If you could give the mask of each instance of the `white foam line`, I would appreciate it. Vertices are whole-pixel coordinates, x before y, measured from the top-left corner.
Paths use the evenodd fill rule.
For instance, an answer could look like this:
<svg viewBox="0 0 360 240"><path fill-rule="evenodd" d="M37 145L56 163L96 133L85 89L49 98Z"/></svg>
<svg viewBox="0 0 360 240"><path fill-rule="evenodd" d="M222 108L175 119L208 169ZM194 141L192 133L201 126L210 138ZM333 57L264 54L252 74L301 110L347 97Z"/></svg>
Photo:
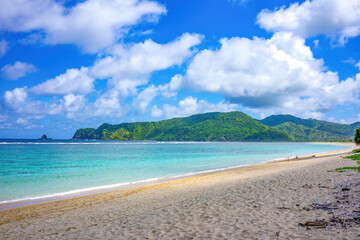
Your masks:
<svg viewBox="0 0 360 240"><path fill-rule="evenodd" d="M78 189L65 192L58 193L46 195L41 196L24 198L11 200L5 201L1 201L0 204L10 203L24 201L38 200L40 199L49 198L62 197L60 196L75 194L90 191L100 190L103 189L119 187L124 186L130 184L130 182L128 183L124 183L108 185L103 186L86 188L82 189Z"/></svg>

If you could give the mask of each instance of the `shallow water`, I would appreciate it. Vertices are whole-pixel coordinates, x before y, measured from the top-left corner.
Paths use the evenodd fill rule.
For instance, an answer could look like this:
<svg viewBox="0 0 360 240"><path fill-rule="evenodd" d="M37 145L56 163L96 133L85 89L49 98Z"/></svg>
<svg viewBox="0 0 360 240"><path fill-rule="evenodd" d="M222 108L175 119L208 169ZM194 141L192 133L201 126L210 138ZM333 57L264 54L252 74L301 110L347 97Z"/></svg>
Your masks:
<svg viewBox="0 0 360 240"><path fill-rule="evenodd" d="M72 141L0 140L0 203L21 199L27 199L74 191L78 191L116 184L123 184L145 180L176 176L206 171L253 164L284 158L344 149L348 147L320 144L298 143L254 143L226 142L222 143L216 142L118 142L90 141Z"/></svg>

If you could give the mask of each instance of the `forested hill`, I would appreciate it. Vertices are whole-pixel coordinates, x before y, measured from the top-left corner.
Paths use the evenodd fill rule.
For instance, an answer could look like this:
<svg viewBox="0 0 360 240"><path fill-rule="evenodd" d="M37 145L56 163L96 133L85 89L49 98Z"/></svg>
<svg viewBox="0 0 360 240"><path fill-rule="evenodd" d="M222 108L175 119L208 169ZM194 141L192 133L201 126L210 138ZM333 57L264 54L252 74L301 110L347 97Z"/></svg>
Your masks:
<svg viewBox="0 0 360 240"><path fill-rule="evenodd" d="M150 140L173 141L289 141L291 140L287 134L282 131L269 127L261 123L247 115L241 112L234 112L224 113L212 112L214 113L197 114L189 117L181 118L176 118L155 122L122 123L117 125L103 124L98 129L89 128L77 130L72 139L125 140Z"/></svg>
<svg viewBox="0 0 360 240"><path fill-rule="evenodd" d="M155 122L122 123L115 125L105 123L96 129L92 128L78 129L72 139L105 140L149 140L172 141L348 141L352 139L356 127L360 127L360 123L355 123L351 125L333 123L311 119L302 119L289 115L281 115L271 116L262 120L256 120L241 112L233 111L235 112L221 113L215 112L211 113L199 114L182 118L176 118Z"/></svg>
<svg viewBox="0 0 360 240"><path fill-rule="evenodd" d="M354 133L356 128L360 127L360 122L356 122L352 124L342 124L329 122L321 120L311 119L303 119L295 117L291 115L273 115L258 121L272 128L286 132L288 135L296 141L348 141L353 139Z"/></svg>

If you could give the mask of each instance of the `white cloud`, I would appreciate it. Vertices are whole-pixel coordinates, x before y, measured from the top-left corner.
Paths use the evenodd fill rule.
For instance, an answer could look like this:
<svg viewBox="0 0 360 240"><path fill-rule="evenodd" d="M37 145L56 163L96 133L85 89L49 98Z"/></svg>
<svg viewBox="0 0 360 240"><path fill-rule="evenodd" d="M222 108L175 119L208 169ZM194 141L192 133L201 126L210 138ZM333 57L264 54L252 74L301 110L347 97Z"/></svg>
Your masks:
<svg viewBox="0 0 360 240"><path fill-rule="evenodd" d="M145 113L145 112L153 99L158 95L159 91L159 89L153 85L150 85L141 92L136 96L132 103L133 108L135 108L137 112L141 114Z"/></svg>
<svg viewBox="0 0 360 240"><path fill-rule="evenodd" d="M257 17L257 23L263 28L271 32L286 31L290 31L301 37L309 37L323 34L331 37L337 40L342 45L346 43L347 39L358 36L360 33L360 0L315 0L311 1L307 0L301 4L297 3L293 3L287 8L283 6L279 9L272 11L265 9L260 12Z"/></svg>
<svg viewBox="0 0 360 240"><path fill-rule="evenodd" d="M177 92L177 90L181 89L183 87L182 84L183 84L182 77L180 74L178 74L172 77L170 82L163 85L160 85L159 87L163 96L167 98L173 97L176 96Z"/></svg>
<svg viewBox="0 0 360 240"><path fill-rule="evenodd" d="M172 77L170 82L165 84L156 86L152 85L152 84L148 86L134 97L132 104L132 106L137 112L138 113L142 114L146 112L146 111L150 105L154 98L161 94L163 97L168 98L175 97L177 94L177 90L181 89L182 79L181 75L174 75L176 76ZM152 115L157 117L162 115L162 110L158 109L158 107L154 106L151 111Z"/></svg>
<svg viewBox="0 0 360 240"><path fill-rule="evenodd" d="M23 62L18 61L11 65L5 65L1 70L1 76L6 79L11 80L16 80L27 75L29 73L36 71L36 69L34 65Z"/></svg>
<svg viewBox="0 0 360 240"><path fill-rule="evenodd" d="M8 42L4 40L1 40L0 43L0 59L3 55L4 56L8 49Z"/></svg>
<svg viewBox="0 0 360 240"><path fill-rule="evenodd" d="M61 99L59 104L51 104L48 108L48 114L52 115L56 115L66 113L66 117L68 118L72 118L76 117L76 114L85 107L86 101L85 96L83 95L79 95L69 94L62 97L64 98Z"/></svg>
<svg viewBox="0 0 360 240"><path fill-rule="evenodd" d="M137 94L132 103L132 106L138 113L143 114L147 110L154 98L161 94L163 96L166 98L170 98L176 96L177 92L176 91L180 89L181 85L181 80L182 80L180 75L175 75L171 80L170 82L162 85L154 86L155 85L150 85L144 89L144 90ZM152 107L151 113L152 111L152 115L157 117L162 115L162 111L156 107Z"/></svg>
<svg viewBox="0 0 360 240"><path fill-rule="evenodd" d="M15 88L14 90L10 91L6 91L4 95L4 102L6 106L10 108L15 110L20 108L24 105L28 95L26 89L27 88Z"/></svg>
<svg viewBox="0 0 360 240"><path fill-rule="evenodd" d="M351 57L341 62L346 63L347 63L357 66L355 65L356 63L356 62L354 58Z"/></svg>
<svg viewBox="0 0 360 240"><path fill-rule="evenodd" d="M23 125L25 125L29 122L27 120L21 117L19 117L15 122L15 123Z"/></svg>
<svg viewBox="0 0 360 240"><path fill-rule="evenodd" d="M66 110L66 111L71 112L76 112L80 110L84 105L85 101L85 99L83 95L79 95L69 94L63 97L63 104Z"/></svg>
<svg viewBox="0 0 360 240"><path fill-rule="evenodd" d="M246 38L221 39L221 48L216 50L204 50L198 53L191 62L183 79L182 85L189 87L197 91L203 91L222 94L228 100L235 103L239 103L246 107L274 112L278 111L304 115L315 115L332 110L337 104L352 103L357 103L360 81L359 77L340 82L337 73L326 70L321 59L315 59L309 47L305 46L305 40L290 33L277 33L270 39L255 38L251 40Z"/></svg>
<svg viewBox="0 0 360 240"><path fill-rule="evenodd" d="M100 98L99 102L99 106L103 105L108 106L107 101L116 102L127 97L138 94L138 87L147 84L152 72L169 68L169 67L182 64L185 60L193 55L194 51L191 48L200 43L203 37L197 34L190 34L186 33L175 40L166 44L158 44L149 39L142 43L126 45L116 45L108 51L110 55L100 59L90 68L90 75L99 79L108 79L107 85L107 89ZM133 105L137 111L142 112L147 108L149 103L158 93L162 93L168 97L173 96L179 81L175 78L168 84L156 86L151 86L134 99ZM105 107L106 111L99 110L99 114L112 114L113 110L117 111L118 107L112 108ZM97 108L96 103L93 107Z"/></svg>
<svg viewBox="0 0 360 240"><path fill-rule="evenodd" d="M3 97L2 101L5 107L17 113L26 115L27 118L34 118L34 116L37 116L42 115L46 113L46 104L40 101L32 100L29 96L27 91L27 87L22 87L24 88L16 88L11 91L6 91Z"/></svg>
<svg viewBox="0 0 360 240"><path fill-rule="evenodd" d="M90 77L88 74L89 69L85 67L81 67L80 69L68 69L65 73L58 76L53 79L48 80L30 89L30 91L36 94L41 95L65 95L70 93L85 94L89 93L93 91L94 85L93 87L94 78Z"/></svg>
<svg viewBox="0 0 360 240"><path fill-rule="evenodd" d="M341 123L346 124L351 124L356 122L360 122L360 113L358 114L353 115L355 116L349 117L351 118L337 120L335 117L331 117L328 119L329 121Z"/></svg>
<svg viewBox="0 0 360 240"><path fill-rule="evenodd" d="M14 90L5 92L2 102L6 108L15 112L20 115L16 123L22 124L27 122L21 120L37 119L41 119L47 115L58 115L65 114L69 118L74 117L74 114L82 110L85 105L86 101L85 96L81 95L77 95L71 94L66 95L56 103L52 102L44 102L32 99L28 92L28 90L25 86L24 88L15 88Z"/></svg>
<svg viewBox="0 0 360 240"><path fill-rule="evenodd" d="M178 106L166 104L163 105L163 109L161 110L155 105L152 110L153 116L162 116L159 114L163 113L168 118L189 116L194 114L208 112L226 112L234 110L237 105L235 104L229 104L224 102L220 102L216 104L210 103L204 100L199 100L191 96L179 101Z"/></svg>
<svg viewBox="0 0 360 240"><path fill-rule="evenodd" d="M360 60L359 62L355 64L355 68L356 66L360 71Z"/></svg>
<svg viewBox="0 0 360 240"><path fill-rule="evenodd" d="M142 21L156 21L160 15L166 13L165 7L154 1L142 0L91 0L81 1L71 8L67 8L58 1L52 0L12 0L12 1L0 1L0 29L15 32L25 32L38 31L44 34L44 43L51 44L75 44L86 52L94 53L115 43L128 28Z"/></svg>
<svg viewBox="0 0 360 240"><path fill-rule="evenodd" d="M176 95L176 90L178 90L181 83L181 76L174 76L169 83L156 86L152 85L148 86L138 94L138 87L147 84L150 78L152 72L165 69L175 65L181 64L188 58L192 56L195 51L190 48L200 43L202 36L195 34L185 34L174 41L167 44L158 44L150 40L137 44L133 44L125 46L119 45L114 46L109 52L112 55L99 60L91 67L82 67L79 69L69 69L64 73L37 85L29 89L23 89L27 97L29 92L36 95L64 95L63 99L54 98L48 103L29 99L22 104L10 104L10 99L8 96L3 99L7 107L19 113L23 113L53 115L65 114L69 118L73 118L77 116L98 116L103 117L108 116L117 117L122 116L128 111L126 107L132 107L139 113L145 112L154 98L160 94L168 98ZM94 102L88 102L84 95L94 92L94 84L95 78L107 79L107 86L97 98ZM121 101L125 101L128 96L133 97L131 104L122 106ZM8 91L7 95L11 95L19 90ZM111 58L110 62L106 61Z"/></svg>
<svg viewBox="0 0 360 240"><path fill-rule="evenodd" d="M86 114L92 116L106 116L119 117L123 115L124 111L121 106L120 102L120 98L119 91L113 89L104 93L98 98L96 100L93 105L88 106L88 108Z"/></svg>
<svg viewBox="0 0 360 240"><path fill-rule="evenodd" d="M32 121L28 121L32 118L27 118L19 117L15 120L14 124L15 123L22 126L20 127L23 129L43 128L44 126L42 125L33 123ZM10 126L8 127L13 127L11 123L10 122Z"/></svg>
<svg viewBox="0 0 360 240"><path fill-rule="evenodd" d="M186 33L174 41L164 44L158 44L149 39L142 43L125 45L119 44L111 48L109 55L95 62L94 66L91 69L91 74L97 78L104 79L108 78L121 79L147 78L151 72L166 69L174 65L182 64L184 60L191 56L194 52L190 49L202 41L202 36L198 34L190 34Z"/></svg>
<svg viewBox="0 0 360 240"><path fill-rule="evenodd" d="M152 109L151 110L151 116L155 117L159 117L163 115L163 111L160 109L159 109L157 105L154 105Z"/></svg>
<svg viewBox="0 0 360 240"><path fill-rule="evenodd" d="M301 117L308 118L323 119L326 113L331 111L338 105L356 104L356 105L360 104L359 98L360 86L360 74L357 74L355 78L349 78L336 84L328 85L314 89L313 89L309 96L304 97L300 96L295 96L290 100L286 101L283 106L276 106L271 108L265 109L248 109L254 112L260 113L261 117L269 116L269 115L281 113L286 113L296 115Z"/></svg>

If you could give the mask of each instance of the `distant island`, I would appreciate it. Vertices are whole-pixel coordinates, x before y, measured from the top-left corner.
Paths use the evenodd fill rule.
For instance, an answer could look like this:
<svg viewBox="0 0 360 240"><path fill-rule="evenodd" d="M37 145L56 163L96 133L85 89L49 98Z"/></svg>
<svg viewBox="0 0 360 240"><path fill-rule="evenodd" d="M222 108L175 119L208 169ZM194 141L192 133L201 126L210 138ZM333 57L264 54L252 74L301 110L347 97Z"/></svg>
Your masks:
<svg viewBox="0 0 360 240"><path fill-rule="evenodd" d="M46 134L43 134L41 138L37 139L40 140L54 140L52 138L48 138Z"/></svg>
<svg viewBox="0 0 360 240"><path fill-rule="evenodd" d="M92 128L84 128L77 130L73 137L74 140L146 140L169 141L285 141L308 142L333 141L352 141L355 130L360 126L360 122L356 122L352 124L342 124L313 119L303 119L289 115L273 115L261 120L257 120L241 112L233 111L234 112L223 113L215 112L202 114L198 114L182 118L176 118L154 122L146 122L124 123L113 125L105 123L96 129Z"/></svg>

